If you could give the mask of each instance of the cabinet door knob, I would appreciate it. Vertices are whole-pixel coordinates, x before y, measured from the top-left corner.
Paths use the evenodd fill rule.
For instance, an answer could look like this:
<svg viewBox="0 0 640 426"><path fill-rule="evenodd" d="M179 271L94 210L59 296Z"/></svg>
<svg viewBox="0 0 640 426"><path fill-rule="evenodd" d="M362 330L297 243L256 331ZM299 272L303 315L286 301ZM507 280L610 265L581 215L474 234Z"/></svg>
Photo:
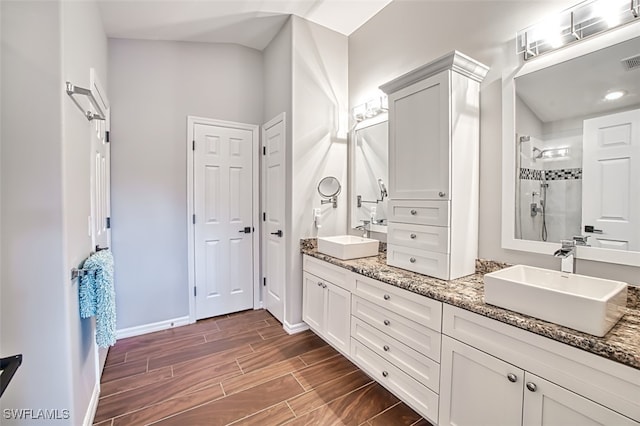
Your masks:
<svg viewBox="0 0 640 426"><path fill-rule="evenodd" d="M509 381L514 383L517 382L517 376L515 374L511 373L507 374L507 376Z"/></svg>
<svg viewBox="0 0 640 426"><path fill-rule="evenodd" d="M321 287L323 284L322 282L318 282L317 285Z"/></svg>
<svg viewBox="0 0 640 426"><path fill-rule="evenodd" d="M390 325L390 321L386 319L383 321L383 322L385 326L389 326Z"/></svg>
<svg viewBox="0 0 640 426"><path fill-rule="evenodd" d="M442 192L440 192L437 194L441 197L445 197L446 193L441 191Z"/></svg>
<svg viewBox="0 0 640 426"><path fill-rule="evenodd" d="M323 283L322 288L327 288L327 286L328 285L324 284Z"/></svg>
<svg viewBox="0 0 640 426"><path fill-rule="evenodd" d="M388 345L384 345L383 348L384 351L387 352L391 349L389 347Z"/></svg>
<svg viewBox="0 0 640 426"><path fill-rule="evenodd" d="M416 261L417 260L413 257L412 257L408 260L412 263L415 263Z"/></svg>
<svg viewBox="0 0 640 426"><path fill-rule="evenodd" d="M413 216L417 215L417 211L414 209L413 209L410 211L411 215L415 215Z"/></svg>
<svg viewBox="0 0 640 426"><path fill-rule="evenodd" d="M390 295L388 294L384 294L383 298L385 299L383 300L388 300L390 299Z"/></svg>
<svg viewBox="0 0 640 426"><path fill-rule="evenodd" d="M382 375L383 377L387 377L388 376L388 372L386 371L382 371Z"/></svg>
<svg viewBox="0 0 640 426"><path fill-rule="evenodd" d="M414 233L412 233L411 235L410 233L410 238L412 239L416 239L417 237L418 236Z"/></svg>
<svg viewBox="0 0 640 426"><path fill-rule="evenodd" d="M532 382L528 382L527 384L526 382L526 386L529 391L534 392L537 390L537 386L536 384Z"/></svg>

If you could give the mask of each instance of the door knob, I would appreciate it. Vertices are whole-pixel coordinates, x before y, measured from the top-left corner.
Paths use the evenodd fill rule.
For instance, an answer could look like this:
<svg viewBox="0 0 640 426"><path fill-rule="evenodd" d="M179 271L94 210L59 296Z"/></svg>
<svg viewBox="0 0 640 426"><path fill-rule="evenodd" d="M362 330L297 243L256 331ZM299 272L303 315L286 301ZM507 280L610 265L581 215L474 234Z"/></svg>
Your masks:
<svg viewBox="0 0 640 426"><path fill-rule="evenodd" d="M390 299L390 295L388 294L384 294L383 298L385 299L383 300L388 300Z"/></svg>
<svg viewBox="0 0 640 426"><path fill-rule="evenodd" d="M440 192L438 193L439 197L445 197L446 193L444 192Z"/></svg>
<svg viewBox="0 0 640 426"><path fill-rule="evenodd" d="M246 233L244 234L250 233L252 232L252 228L250 227L244 227L244 229L240 230L239 233Z"/></svg>
<svg viewBox="0 0 640 426"><path fill-rule="evenodd" d="M534 392L537 390L537 386L536 384L532 382L528 382L527 384L526 382L526 386L529 391Z"/></svg>
<svg viewBox="0 0 640 426"><path fill-rule="evenodd" d="M409 259L411 263L415 263L416 261L417 260L413 257L412 257Z"/></svg>
<svg viewBox="0 0 640 426"><path fill-rule="evenodd" d="M383 371L382 374L383 377L387 377L388 376L388 372L387 371Z"/></svg>
<svg viewBox="0 0 640 426"><path fill-rule="evenodd" d="M413 209L410 211L411 215L417 215L417 211L414 209Z"/></svg>
<svg viewBox="0 0 640 426"><path fill-rule="evenodd" d="M412 233L411 235L410 233L410 238L412 239L416 239L417 237L418 236L414 233Z"/></svg>
<svg viewBox="0 0 640 426"><path fill-rule="evenodd" d="M389 347L388 345L384 345L383 348L384 351L387 352L391 349Z"/></svg>
<svg viewBox="0 0 640 426"><path fill-rule="evenodd" d="M277 235L278 237L282 237L283 235L283 234L282 230L278 230L277 232L273 232L269 234L273 235Z"/></svg>
<svg viewBox="0 0 640 426"><path fill-rule="evenodd" d="M517 382L517 376L515 374L511 373L507 374L507 376L509 381L514 383Z"/></svg>
<svg viewBox="0 0 640 426"><path fill-rule="evenodd" d="M390 321L386 319L383 321L384 325L388 326L390 325Z"/></svg>

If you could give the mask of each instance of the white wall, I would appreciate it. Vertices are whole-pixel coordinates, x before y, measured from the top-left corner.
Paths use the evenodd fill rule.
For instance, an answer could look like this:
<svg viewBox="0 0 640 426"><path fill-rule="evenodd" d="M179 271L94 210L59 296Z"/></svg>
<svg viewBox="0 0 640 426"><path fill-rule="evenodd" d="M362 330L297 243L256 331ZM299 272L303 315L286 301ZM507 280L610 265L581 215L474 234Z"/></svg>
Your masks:
<svg viewBox="0 0 640 426"><path fill-rule="evenodd" d="M93 249L87 226L87 218L91 213L90 166L94 157L91 151L90 139L94 124L89 122L68 96L63 95L63 147L62 154L64 227L65 231L65 276L72 267L78 267ZM71 2L63 1L62 5L62 35L63 81L69 81L82 87L90 87L89 69L94 68L107 93L107 42L96 2ZM70 282L66 276L63 284L66 299L65 310L68 316L70 348L69 361L71 365L73 400L73 424L80 424L90 404L99 380L96 367L95 322L93 318L81 320L79 316L78 293L78 281Z"/></svg>
<svg viewBox="0 0 640 426"><path fill-rule="evenodd" d="M321 235L346 234L347 210L347 165L348 41L348 37L293 15L293 73L292 160L292 233L293 239L287 278L285 320L291 324L300 323L302 316L302 258L299 251L299 239ZM338 199L338 209L327 203L321 207L317 184L324 176L335 176L344 188ZM319 232L313 225L312 209L322 207L322 227Z"/></svg>
<svg viewBox="0 0 640 426"><path fill-rule="evenodd" d="M115 273L118 310L118 330L188 316L187 251L187 190L186 159L187 115L192 115L253 124L262 123L263 89L261 52L237 45L109 39L109 91L112 110L112 243L117 266Z"/></svg>
<svg viewBox="0 0 640 426"><path fill-rule="evenodd" d="M1 229L2 261L0 327L0 357L23 353L23 363L0 401L0 408L33 408L72 409L71 373L66 295L70 283L64 269L62 150L62 90L60 30L60 4L56 2L4 2L0 3L2 23L2 148L1 163L2 201ZM2 419L3 424L21 424L25 422Z"/></svg>
<svg viewBox="0 0 640 426"><path fill-rule="evenodd" d="M2 400L2 408L58 410L59 424L81 424L87 416L92 395L98 380L95 359L94 325L92 320L81 320L79 316L77 283L69 280L71 266L78 266L90 252L91 245L87 230L87 218L90 207L89 176L89 124L64 92L64 81L68 80L85 87L89 87L89 66L106 75L106 41L96 4L92 2L71 3L51 2L2 2L2 148L2 279L0 356L23 353L24 361ZM29 419L14 422L3 417L3 424L27 424Z"/></svg>
<svg viewBox="0 0 640 426"><path fill-rule="evenodd" d="M455 49L489 65L491 69L481 87L480 211L479 257L515 263L521 263L559 269L559 260L549 255L539 255L507 250L501 248L501 109L501 85L502 73L516 65L518 60L513 39L517 31L549 15L571 6L575 0L541 1L473 1L463 2L433 1L423 2L395 0L349 37L349 98L351 107L361 103L381 84ZM578 261L577 272L638 283L639 268L584 261Z"/></svg>

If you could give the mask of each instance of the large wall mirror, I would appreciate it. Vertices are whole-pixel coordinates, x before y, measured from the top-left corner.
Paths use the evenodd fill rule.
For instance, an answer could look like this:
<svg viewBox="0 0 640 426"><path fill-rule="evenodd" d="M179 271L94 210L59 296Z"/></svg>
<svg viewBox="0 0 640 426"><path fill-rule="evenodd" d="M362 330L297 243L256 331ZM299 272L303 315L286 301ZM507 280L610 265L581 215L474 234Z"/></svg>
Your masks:
<svg viewBox="0 0 640 426"><path fill-rule="evenodd" d="M371 231L386 233L387 223L388 196L386 187L388 180L388 127L387 114L384 113L360 122L356 125L350 136L350 168L351 172L350 189L350 228L363 225L366 220Z"/></svg>
<svg viewBox="0 0 640 426"><path fill-rule="evenodd" d="M560 241L578 235L588 235L591 247L579 248L578 258L640 266L640 35L640 24L634 24L528 62L503 80L503 126L503 247L551 254Z"/></svg>

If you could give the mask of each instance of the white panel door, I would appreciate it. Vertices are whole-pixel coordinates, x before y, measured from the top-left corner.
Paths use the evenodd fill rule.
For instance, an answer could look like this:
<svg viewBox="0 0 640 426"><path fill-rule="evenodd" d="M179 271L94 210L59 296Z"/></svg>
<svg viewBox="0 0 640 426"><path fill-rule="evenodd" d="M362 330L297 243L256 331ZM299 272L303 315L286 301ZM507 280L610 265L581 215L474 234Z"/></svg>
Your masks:
<svg viewBox="0 0 640 426"><path fill-rule="evenodd" d="M442 340L439 425L472 426L509 426L520 425L522 420L522 403L523 393L522 382L525 371L451 338L443 335Z"/></svg>
<svg viewBox="0 0 640 426"><path fill-rule="evenodd" d="M606 425L627 426L638 425L634 421L588 399L527 372L525 376L525 387L523 421L523 426L602 426Z"/></svg>
<svg viewBox="0 0 640 426"><path fill-rule="evenodd" d="M325 303L325 291L324 286L326 285L323 280L307 272L303 272L303 320L313 329L319 333L324 333L326 308Z"/></svg>
<svg viewBox="0 0 640 426"><path fill-rule="evenodd" d="M252 180L253 132L250 130L219 125L211 125L196 123L194 127L194 200L195 222L195 282L196 290L195 317L199 319L253 308L253 225L252 221L253 199Z"/></svg>
<svg viewBox="0 0 640 426"><path fill-rule="evenodd" d="M110 145L108 139L108 133L110 129L110 110L106 94L99 81L94 69L90 69L90 76L91 89L97 101L104 112L105 120L95 119L91 121L91 215L90 221L92 244L94 250L111 247L110 214Z"/></svg>
<svg viewBox="0 0 640 426"><path fill-rule="evenodd" d="M336 347L344 353L349 354L350 349L351 313L351 292L340 287L325 281L326 289L325 297L326 302L325 321L325 328L324 330L326 338Z"/></svg>
<svg viewBox="0 0 640 426"><path fill-rule="evenodd" d="M263 203L263 269L264 285L263 299L265 308L282 323L284 319L285 259L285 240L284 236L285 224L285 159L286 139L285 116L281 114L264 125L262 130L263 160L262 166L264 179L262 205Z"/></svg>
<svg viewBox="0 0 640 426"><path fill-rule="evenodd" d="M582 229L586 235L591 235L590 244L595 247L640 251L640 192L637 187L640 180L640 109L584 120L584 129L583 144L584 148L583 159ZM593 227L594 232L590 233L588 227Z"/></svg>

